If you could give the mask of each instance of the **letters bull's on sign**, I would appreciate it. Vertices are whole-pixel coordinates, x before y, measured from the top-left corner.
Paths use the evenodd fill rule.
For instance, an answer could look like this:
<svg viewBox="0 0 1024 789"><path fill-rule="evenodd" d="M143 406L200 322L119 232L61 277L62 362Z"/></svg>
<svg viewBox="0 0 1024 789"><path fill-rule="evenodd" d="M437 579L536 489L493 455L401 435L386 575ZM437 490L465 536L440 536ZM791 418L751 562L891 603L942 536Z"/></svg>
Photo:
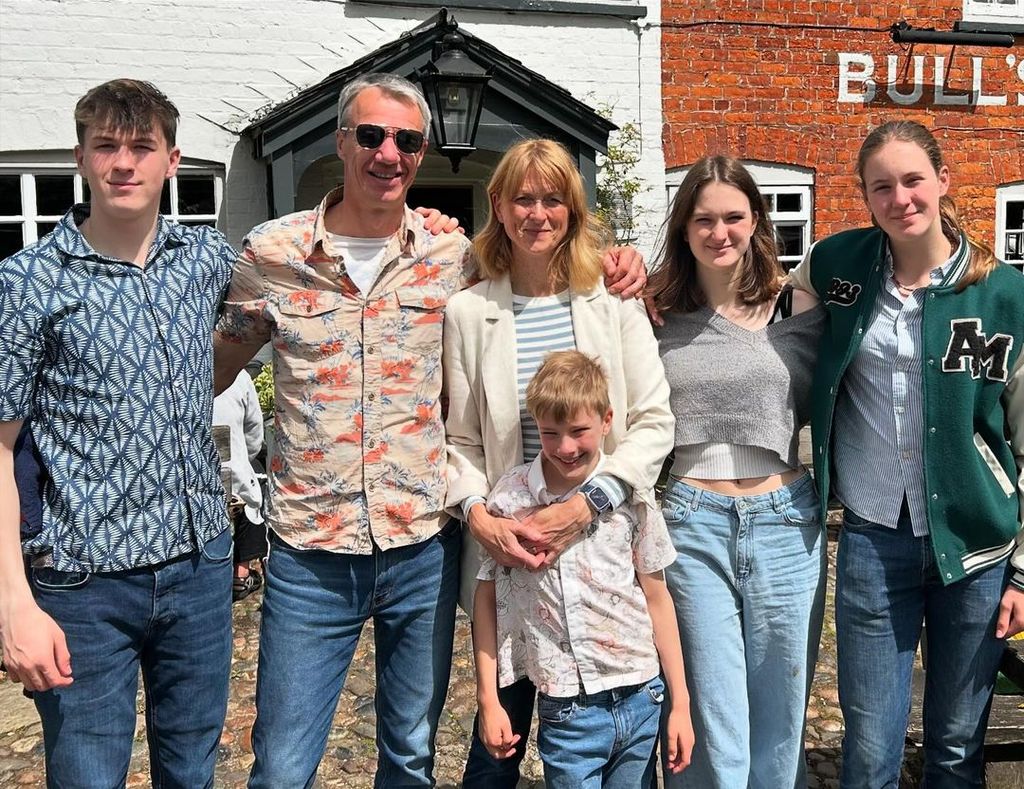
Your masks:
<svg viewBox="0 0 1024 789"><path fill-rule="evenodd" d="M1024 106L1024 59L1018 60L1014 53L998 58L971 57L971 78L970 87L957 88L947 84L947 61L945 55L914 55L907 61L900 55L886 55L886 72L877 74L875 57L866 53L840 53L838 63L838 103L869 103L875 100L881 90L894 103L901 105L929 104L951 106ZM985 93L982 86L984 75L989 85L997 85L1009 90L1003 93ZM1015 81L1018 90L1011 90Z"/></svg>

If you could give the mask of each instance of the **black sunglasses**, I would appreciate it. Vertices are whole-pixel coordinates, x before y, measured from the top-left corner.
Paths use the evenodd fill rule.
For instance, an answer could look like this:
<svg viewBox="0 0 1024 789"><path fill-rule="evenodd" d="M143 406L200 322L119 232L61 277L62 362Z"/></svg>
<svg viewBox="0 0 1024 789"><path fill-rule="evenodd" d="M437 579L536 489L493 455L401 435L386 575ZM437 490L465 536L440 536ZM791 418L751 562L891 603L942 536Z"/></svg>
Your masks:
<svg viewBox="0 0 1024 789"><path fill-rule="evenodd" d="M405 154L414 154L419 152L423 147L425 140L423 132L411 129L403 129L392 127L384 127L374 124L360 124L355 127L341 127L340 131L346 133L354 131L357 144L362 148L371 150L379 148L388 136L392 136L399 151Z"/></svg>

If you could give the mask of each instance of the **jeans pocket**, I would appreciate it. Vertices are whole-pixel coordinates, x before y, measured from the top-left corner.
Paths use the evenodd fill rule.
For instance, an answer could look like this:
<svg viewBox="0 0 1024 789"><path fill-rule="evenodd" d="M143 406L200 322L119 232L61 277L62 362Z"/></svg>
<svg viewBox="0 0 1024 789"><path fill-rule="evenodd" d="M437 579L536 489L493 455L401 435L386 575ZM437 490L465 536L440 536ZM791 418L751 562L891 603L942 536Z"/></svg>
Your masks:
<svg viewBox="0 0 1024 789"><path fill-rule="evenodd" d="M876 525L873 522L866 519L857 514L847 507L843 512L843 524L844 528L862 529Z"/></svg>
<svg viewBox="0 0 1024 789"><path fill-rule="evenodd" d="M665 696L665 686L661 677L657 677L648 682L645 689L653 703L660 706L664 702Z"/></svg>
<svg viewBox="0 0 1024 789"><path fill-rule="evenodd" d="M203 558L208 561L217 563L226 561L232 558L233 552L233 542L230 529L226 529L217 536L209 540L202 546L201 551Z"/></svg>
<svg viewBox="0 0 1024 789"><path fill-rule="evenodd" d="M693 511L694 507L691 499L678 496L669 492L663 497L662 506L662 513L668 527L680 526L686 523Z"/></svg>
<svg viewBox="0 0 1024 789"><path fill-rule="evenodd" d="M71 591L83 588L89 583L91 576L90 572L80 571L62 571L49 567L44 568L31 568L31 579L34 586L41 590L53 592Z"/></svg>
<svg viewBox="0 0 1024 789"><path fill-rule="evenodd" d="M564 724L570 721L579 709L577 703L573 700L547 697L541 694L538 698L537 709L538 718L543 722L550 725Z"/></svg>

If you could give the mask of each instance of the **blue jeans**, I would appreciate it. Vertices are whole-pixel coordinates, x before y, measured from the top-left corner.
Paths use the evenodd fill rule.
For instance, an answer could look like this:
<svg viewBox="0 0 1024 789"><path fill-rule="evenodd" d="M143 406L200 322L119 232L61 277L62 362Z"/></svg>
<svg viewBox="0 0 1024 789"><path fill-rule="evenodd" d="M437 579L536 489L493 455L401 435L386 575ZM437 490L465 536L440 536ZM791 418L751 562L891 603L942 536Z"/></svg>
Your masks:
<svg viewBox="0 0 1024 789"><path fill-rule="evenodd" d="M804 734L806 710L818 649L824 607L826 542L812 479L805 475L791 484L766 494L733 497L712 493L673 479L664 497L663 510L678 555L675 563L666 570L666 578L675 603L690 694L696 742L690 766L680 774L666 776L666 786L700 789L787 789L805 785Z"/></svg>
<svg viewBox="0 0 1024 789"><path fill-rule="evenodd" d="M838 547L836 613L839 695L845 723L841 785L845 789L897 789L911 701L912 670L923 620L927 627L928 655L924 701L924 782L928 789L983 786L982 750L993 688L1004 642L994 637L998 608L1006 581L1006 561L945 587L939 578L929 537L914 537L908 516L901 517L896 530L869 522L847 509Z"/></svg>
<svg viewBox="0 0 1024 789"><path fill-rule="evenodd" d="M544 768L545 785L550 789L638 789L649 785L654 764L651 757L657 741L665 686L659 676L642 685L565 698L538 695L538 716L540 720L537 743Z"/></svg>
<svg viewBox="0 0 1024 789"><path fill-rule="evenodd" d="M421 543L362 556L292 548L274 535L267 564L256 694L257 715L253 732L254 764L248 786L263 789L311 787L326 746L338 701L363 625L373 618L377 680L376 695L378 763L375 782L377 787L431 786L434 757L434 738L447 689L451 665L461 546L459 523L453 520L437 535Z"/></svg>
<svg viewBox="0 0 1024 789"><path fill-rule="evenodd" d="M35 568L30 573L36 601L63 629L71 656L73 683L66 687L32 694L43 723L47 786L62 789L105 789L126 784L136 722L136 696L140 665L144 683L152 786L158 789L212 787L217 750L226 712L231 654L231 621L232 539L227 529L198 552L160 565L128 571L92 574Z"/></svg>
<svg viewBox="0 0 1024 789"><path fill-rule="evenodd" d="M462 789L515 789L519 781L520 769L531 727L535 700L537 693L535 686L527 677L498 690L498 699L510 719L512 733L521 735L514 755L505 759L497 759L490 755L479 736L479 712L474 720L473 736L462 780Z"/></svg>

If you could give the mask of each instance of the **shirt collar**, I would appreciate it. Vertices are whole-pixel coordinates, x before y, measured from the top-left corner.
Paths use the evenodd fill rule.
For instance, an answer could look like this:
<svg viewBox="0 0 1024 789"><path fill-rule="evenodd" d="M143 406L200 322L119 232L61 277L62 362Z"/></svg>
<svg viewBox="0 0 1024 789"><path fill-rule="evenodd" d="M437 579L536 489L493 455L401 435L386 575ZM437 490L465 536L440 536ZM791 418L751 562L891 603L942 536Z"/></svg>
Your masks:
<svg viewBox="0 0 1024 789"><path fill-rule="evenodd" d="M88 257L105 260L110 259L92 248L81 231L80 226L90 216L91 208L90 203L79 203L68 210L55 227L53 236L55 245L60 252L71 257ZM157 231L151 244L147 262L153 258L156 251L165 247L177 247L186 244L185 234L188 228L177 223L169 221L162 215L157 216Z"/></svg>
<svg viewBox="0 0 1024 789"><path fill-rule="evenodd" d="M341 200L343 196L343 186L339 186L329 192L315 210L314 229L309 253L319 249L328 257L338 257L331 254L324 220L327 210ZM418 231L422 230L423 219L412 211L408 206L404 206L402 222L398 231L394 236L399 246L396 254L413 255L415 239ZM386 254L384 259L390 259L395 255ZM390 250L393 242L389 242L387 249Z"/></svg>
<svg viewBox="0 0 1024 789"><path fill-rule="evenodd" d="M542 505L546 505L567 500L578 491L580 487L590 481L599 474L605 462L605 456L601 450L598 462L595 467L582 484L562 494L555 494L548 491L542 465L542 453L538 453L530 465L527 473L527 482L531 495L535 501Z"/></svg>
<svg viewBox="0 0 1024 789"><path fill-rule="evenodd" d="M971 250L965 235L961 234L959 243L950 256L940 265L932 269L930 273L931 286L948 287L955 285L969 267ZM890 246L887 241L885 255L886 277L892 278L894 270Z"/></svg>

